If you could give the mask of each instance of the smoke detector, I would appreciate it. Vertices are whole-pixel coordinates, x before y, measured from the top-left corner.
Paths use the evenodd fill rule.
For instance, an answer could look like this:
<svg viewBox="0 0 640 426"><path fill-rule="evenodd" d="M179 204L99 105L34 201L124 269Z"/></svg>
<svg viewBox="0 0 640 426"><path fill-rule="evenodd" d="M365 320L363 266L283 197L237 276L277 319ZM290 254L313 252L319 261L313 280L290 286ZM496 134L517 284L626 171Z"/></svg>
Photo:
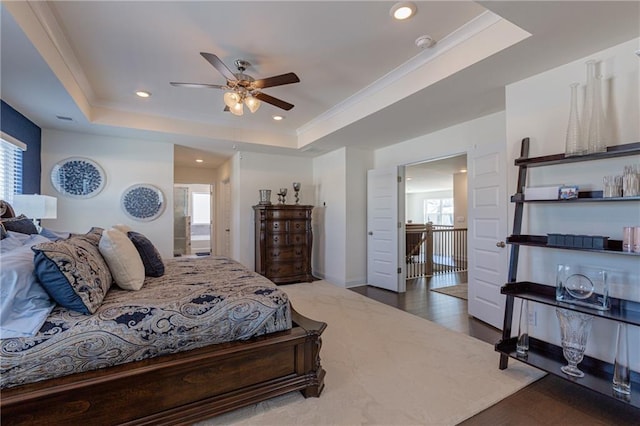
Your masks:
<svg viewBox="0 0 640 426"><path fill-rule="evenodd" d="M424 49L432 47L435 43L435 41L431 36L427 35L423 35L423 36L418 37L415 41L416 46L422 49Z"/></svg>

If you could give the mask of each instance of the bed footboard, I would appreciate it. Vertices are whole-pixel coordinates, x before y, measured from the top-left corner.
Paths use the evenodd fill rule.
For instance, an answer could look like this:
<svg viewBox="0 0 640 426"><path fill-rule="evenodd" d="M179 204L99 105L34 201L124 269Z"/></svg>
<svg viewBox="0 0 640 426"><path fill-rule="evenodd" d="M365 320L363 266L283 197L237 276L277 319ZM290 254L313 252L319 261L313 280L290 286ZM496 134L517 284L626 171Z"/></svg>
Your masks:
<svg viewBox="0 0 640 426"><path fill-rule="evenodd" d="M96 424L167 425L188 424L293 391L301 391L305 397L318 397L323 390L325 372L320 363L321 335L326 327L325 323L312 320L301 315L292 308L293 329L258 337L247 341L227 343L162 357L5 389L0 392L0 410L2 425L25 424Z"/></svg>

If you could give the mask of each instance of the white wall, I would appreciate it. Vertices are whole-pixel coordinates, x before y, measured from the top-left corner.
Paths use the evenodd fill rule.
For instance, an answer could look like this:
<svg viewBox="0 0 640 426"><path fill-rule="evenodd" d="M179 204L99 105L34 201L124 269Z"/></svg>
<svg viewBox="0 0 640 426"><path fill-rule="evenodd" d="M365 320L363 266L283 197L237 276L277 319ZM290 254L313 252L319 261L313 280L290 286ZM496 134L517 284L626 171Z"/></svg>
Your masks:
<svg viewBox="0 0 640 426"><path fill-rule="evenodd" d="M174 167L174 182L184 184L214 184L217 176L217 169L213 168L187 167Z"/></svg>
<svg viewBox="0 0 640 426"><path fill-rule="evenodd" d="M337 285L346 286L346 238L347 216L346 161L346 148L342 148L313 159L313 180L317 207L314 212L314 247L313 260L314 274ZM358 216L366 221L366 209Z"/></svg>
<svg viewBox="0 0 640 426"><path fill-rule="evenodd" d="M173 144L127 139L42 129L42 149L41 154L42 164L41 187L44 194L56 196L58 200L58 219L43 221L44 226L55 230L85 233L93 226L107 228L118 223L124 223L147 236L165 258L173 255L173 222L172 218L173 192ZM55 163L69 157L86 157L96 162L104 169L106 176L106 186L97 196L87 199L76 199L58 193L51 185L50 174ZM130 185L145 183L154 185L162 190L166 200L166 207L161 216L151 222L139 222L127 217L120 206L120 199L123 193Z"/></svg>
<svg viewBox="0 0 640 426"><path fill-rule="evenodd" d="M376 150L374 154L374 167L379 168L410 164L457 154L465 154L475 145L480 146L504 141L505 135L505 112L498 112L444 129L387 147Z"/></svg>
<svg viewBox="0 0 640 426"><path fill-rule="evenodd" d="M640 40L635 39L557 68L507 86L506 93L508 156L509 165L519 154L521 138L531 137L530 157L564 152L564 140L569 114L569 84L579 82L583 90L586 82L586 60L591 59L602 61L602 70L605 80L603 87L610 141L607 146L640 141L640 130L638 119L640 115L640 62L634 52L638 47ZM526 205L523 233L543 235L552 232L608 236L613 239L621 239L622 227L640 224L640 210L637 202L560 205ZM603 267L611 271L609 279L612 296L640 301L640 262L637 257L620 255L521 247L518 279L555 285L555 265L561 263L573 263ZM585 189L602 190L602 176L610 174L621 174L624 164L639 164L640 156L530 169L529 186L560 183L576 184ZM595 318L587 349L589 355L612 362L616 323ZM553 309L536 304L538 323L531 331L531 335L559 343L559 328ZM640 327L630 327L630 348L640 348ZM511 167L509 171L509 193L515 193L517 167ZM640 371L640 351L632 350L630 355L633 370ZM512 207L509 222L514 220ZM578 103L582 107L583 91Z"/></svg>
<svg viewBox="0 0 640 426"><path fill-rule="evenodd" d="M468 219L468 190L467 173L456 173L453 175L454 183L453 195L454 201L454 227L459 228L466 228Z"/></svg>
<svg viewBox="0 0 640 426"><path fill-rule="evenodd" d="M232 172L232 191L234 198L234 207L231 220L235 221L233 228L234 232L232 237L234 258L252 270L255 266L254 213L252 206L257 205L259 201L259 189L271 189L271 203L278 203L277 191L281 188L288 188L286 204L295 204L295 200L292 182L301 182L300 199L300 205L314 205L313 165L311 159L307 158L249 152L239 152L234 158L234 162L237 167Z"/></svg>

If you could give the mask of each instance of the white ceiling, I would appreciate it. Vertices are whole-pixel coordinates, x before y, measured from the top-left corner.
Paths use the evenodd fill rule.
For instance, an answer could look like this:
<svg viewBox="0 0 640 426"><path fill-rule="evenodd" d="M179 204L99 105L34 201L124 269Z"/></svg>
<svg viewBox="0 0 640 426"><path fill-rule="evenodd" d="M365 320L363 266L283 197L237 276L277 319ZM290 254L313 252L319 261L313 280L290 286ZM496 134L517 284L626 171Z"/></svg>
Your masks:
<svg viewBox="0 0 640 426"><path fill-rule="evenodd" d="M104 1L59 1L51 2L3 2L1 12L1 98L41 127L177 143L190 149L176 149L176 160L188 164L203 150L208 157L203 167L214 167L238 149L312 156L344 145L375 149L504 109L504 86L640 35L640 2L587 1L529 2L418 2L418 15L405 22L394 22L388 15L393 2L379 1L196 1L120 2ZM223 112L222 91L171 87L169 81L224 84L224 79L198 52L215 53L232 69L234 59L245 59L253 64L246 72L258 79L294 71L302 82L263 90L295 105L282 122L275 123L270 116L282 111L265 103L256 114L237 117ZM413 41L426 33L438 41L433 48L420 50ZM149 90L154 96L145 100L135 97L134 90ZM72 122L57 120L56 115L74 118Z"/></svg>

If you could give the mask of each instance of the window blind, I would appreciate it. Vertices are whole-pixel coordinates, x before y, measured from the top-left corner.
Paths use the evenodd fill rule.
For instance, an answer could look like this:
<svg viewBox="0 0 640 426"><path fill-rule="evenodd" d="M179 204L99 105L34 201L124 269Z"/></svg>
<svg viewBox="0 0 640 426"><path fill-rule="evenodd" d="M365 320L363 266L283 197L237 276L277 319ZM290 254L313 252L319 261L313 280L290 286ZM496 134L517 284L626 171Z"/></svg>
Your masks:
<svg viewBox="0 0 640 426"><path fill-rule="evenodd" d="M24 145L18 141L10 141L3 134L0 140L0 199L13 203L13 195L22 193L22 175L23 153Z"/></svg>

